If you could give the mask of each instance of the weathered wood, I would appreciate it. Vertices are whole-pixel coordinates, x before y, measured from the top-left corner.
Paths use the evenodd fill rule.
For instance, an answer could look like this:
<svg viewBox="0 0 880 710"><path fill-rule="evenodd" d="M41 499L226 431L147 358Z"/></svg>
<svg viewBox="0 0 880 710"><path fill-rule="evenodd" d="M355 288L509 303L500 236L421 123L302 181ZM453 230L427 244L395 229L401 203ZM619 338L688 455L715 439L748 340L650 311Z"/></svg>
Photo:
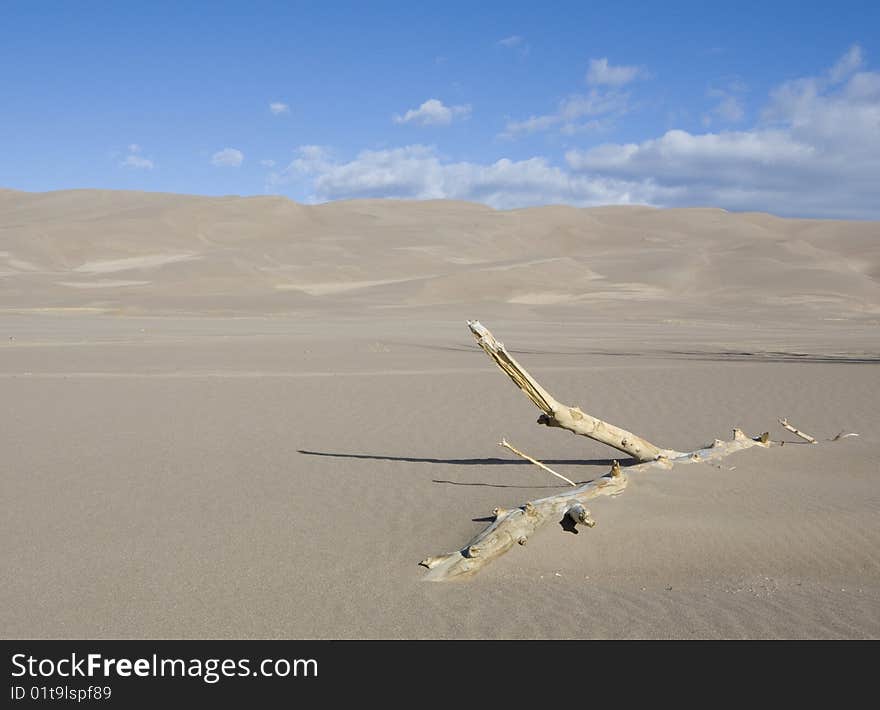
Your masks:
<svg viewBox="0 0 880 710"><path fill-rule="evenodd" d="M424 579L430 581L443 581L468 578L516 545L525 545L532 534L548 521L562 518L591 527L596 524L584 504L588 501L603 496L616 496L623 492L631 475L639 474L651 468L670 468L675 464L715 461L737 451L757 446L768 447L772 444L767 433L751 439L738 429L733 429L733 439L728 441L716 440L711 445L686 453L660 448L633 434L584 413L578 408L560 404L510 356L502 343L477 321L469 321L468 326L482 348L544 413L538 422L564 428L600 441L632 455L642 463L628 467L626 474L615 460L608 475L549 497L527 502L514 509L494 508L494 521L459 551L426 558L419 563L429 569ZM501 445L574 486L573 482L502 440Z"/></svg>
<svg viewBox="0 0 880 710"><path fill-rule="evenodd" d="M573 504L587 501L600 496L617 495L625 489L627 482L626 475L615 477L607 477L583 485L565 493L529 502L513 510L500 510L496 518L490 525L459 551L425 559L420 564L430 569L424 579L428 581L445 581L455 578L463 579L472 575L489 563L509 550L514 544L525 545L533 533L551 519L559 519ZM472 555L471 550L475 547L479 549L479 555Z"/></svg>
<svg viewBox="0 0 880 710"><path fill-rule="evenodd" d="M499 445L510 450L515 454L534 464L544 470L565 481L574 488L577 484L561 474L558 473L549 467L537 460L515 448L506 441L506 439L502 439Z"/></svg>
<svg viewBox="0 0 880 710"><path fill-rule="evenodd" d="M590 512L579 501L570 507L567 512L567 516L576 524L582 524L592 528L596 526L596 521L592 519Z"/></svg>
<svg viewBox="0 0 880 710"><path fill-rule="evenodd" d="M814 444L818 443L815 438L799 430L788 422L786 418L782 418L777 421L787 430L809 443Z"/></svg>
<svg viewBox="0 0 880 710"><path fill-rule="evenodd" d="M479 321L468 321L468 326L480 346L489 356L532 401L544 413L537 420L539 424L562 428L577 434L589 437L625 452L639 461L647 461L678 456L680 452L660 448L637 435L583 412L579 407L560 403L531 376L509 353L502 342L498 341Z"/></svg>
<svg viewBox="0 0 880 710"><path fill-rule="evenodd" d="M455 552L424 559L419 563L430 571L423 578L427 581L446 581L468 578L509 550L516 544L525 545L533 533L549 521L569 516L572 509L600 496L616 496L623 492L631 476L653 468L670 468L674 465L718 460L735 452L755 446L768 447L772 442L747 437L740 429L734 429L734 438L729 441L717 440L710 446L669 459L663 458L630 466L625 473L616 461L606 476L556 495L531 501L511 510L495 508L495 520L461 549Z"/></svg>

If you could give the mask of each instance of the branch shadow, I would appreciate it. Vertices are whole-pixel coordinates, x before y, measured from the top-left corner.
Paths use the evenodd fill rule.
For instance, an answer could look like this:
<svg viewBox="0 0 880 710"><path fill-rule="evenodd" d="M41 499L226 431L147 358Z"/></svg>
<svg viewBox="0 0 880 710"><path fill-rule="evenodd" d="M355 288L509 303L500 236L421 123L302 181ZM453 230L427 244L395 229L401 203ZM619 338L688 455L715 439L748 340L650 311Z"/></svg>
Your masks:
<svg viewBox="0 0 880 710"><path fill-rule="evenodd" d="M372 454L359 454L332 452L323 452L299 449L298 453L306 455L327 457L373 460L456 465L532 465L528 461L517 459L504 459L495 457L481 458L463 458L459 459L384 455ZM548 465L611 466L615 459L565 459L541 460ZM634 459L627 459L619 462L623 468L639 463Z"/></svg>
<svg viewBox="0 0 880 710"><path fill-rule="evenodd" d="M570 515L565 514L559 524L563 531L578 535L580 531L577 528L577 526L573 520L568 516Z"/></svg>
<svg viewBox="0 0 880 710"><path fill-rule="evenodd" d="M299 449L298 453L311 456L367 460L371 460L465 466L488 465L534 465L527 461L517 459L485 458L469 458L453 459L426 457L400 456L315 451ZM500 488L535 489L564 489L566 485L522 485L475 482L463 482L437 478L432 480L433 483L461 486L474 486ZM555 459L542 461L548 465L560 465L610 467L615 459ZM580 485L601 478L606 472L598 473L594 476L576 482ZM634 459L619 461L623 468L640 463Z"/></svg>
<svg viewBox="0 0 880 710"><path fill-rule="evenodd" d="M500 488L527 489L543 489L562 490L570 487L565 484L535 485L524 485L502 484L475 482L464 482L441 479L432 479L432 483L460 486L470 486ZM578 485L589 481L580 481Z"/></svg>

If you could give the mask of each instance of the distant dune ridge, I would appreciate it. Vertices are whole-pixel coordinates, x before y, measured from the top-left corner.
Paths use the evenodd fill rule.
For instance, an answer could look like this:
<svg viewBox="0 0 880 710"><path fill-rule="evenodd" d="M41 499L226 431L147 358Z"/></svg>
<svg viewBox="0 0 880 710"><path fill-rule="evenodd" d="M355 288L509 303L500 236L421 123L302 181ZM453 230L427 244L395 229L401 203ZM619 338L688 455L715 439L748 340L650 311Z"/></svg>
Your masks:
<svg viewBox="0 0 880 710"><path fill-rule="evenodd" d="M559 206L502 211L466 202L366 200L303 206L282 197L203 197L156 193L86 190L34 193L5 190L0 191L0 302L5 310L92 308L120 313L287 313L342 304L364 308L496 303L535 307L602 306L681 315L718 312L796 314L807 317L875 321L880 315L880 223L784 219L761 213L730 213L716 208L660 209L638 206L581 209Z"/></svg>

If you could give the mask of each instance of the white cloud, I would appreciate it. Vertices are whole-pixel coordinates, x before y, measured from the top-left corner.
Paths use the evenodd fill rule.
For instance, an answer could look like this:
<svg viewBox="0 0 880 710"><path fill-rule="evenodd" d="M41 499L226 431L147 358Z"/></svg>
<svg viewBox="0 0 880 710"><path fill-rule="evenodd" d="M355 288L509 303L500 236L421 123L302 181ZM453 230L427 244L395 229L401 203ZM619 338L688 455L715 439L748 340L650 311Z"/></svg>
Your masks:
<svg viewBox="0 0 880 710"><path fill-rule="evenodd" d="M396 114L392 117L394 122L398 124L411 123L422 125L448 125L457 117L466 118L471 114L471 105L463 105L448 107L439 100L431 98L427 100L416 109L410 109L402 116Z"/></svg>
<svg viewBox="0 0 880 710"><path fill-rule="evenodd" d="M541 115L534 115L524 120L510 120L498 137L505 139L512 139L537 132L557 130L566 135L606 129L612 125L614 120L629 111L629 94L617 88L631 81L643 72L639 67L609 66L607 58L590 60L590 66L587 76L587 83L593 85L587 94L574 93L560 101L555 112ZM595 85L605 85L610 88L603 88Z"/></svg>
<svg viewBox="0 0 880 710"><path fill-rule="evenodd" d="M735 182L740 178L739 171L761 162L767 165L780 165L791 162L798 162L809 155L810 148L793 141L782 131L708 133L695 135L682 130L670 130L661 137L638 144L604 144L585 152L569 151L565 160L571 168L580 171L614 175L626 179L639 179L646 174L655 176L708 179L714 175L714 180L720 181L731 180Z"/></svg>
<svg viewBox="0 0 880 710"><path fill-rule="evenodd" d="M744 109L740 98L729 96L722 99L718 105L712 110L716 115L724 121L731 123L735 123L741 121L744 116Z"/></svg>
<svg viewBox="0 0 880 710"><path fill-rule="evenodd" d="M497 41L497 44L502 47L507 48L514 48L522 44L524 40L521 36L517 35L513 35Z"/></svg>
<svg viewBox="0 0 880 710"><path fill-rule="evenodd" d="M718 100L717 104L707 113L702 116L703 125L709 127L715 118L725 123L737 123L743 120L745 114L745 110L741 96L748 88L741 80L732 80L723 88L710 88L707 92L707 96Z"/></svg>
<svg viewBox="0 0 880 710"><path fill-rule="evenodd" d="M586 206L612 202L623 203L632 201L623 186L604 179L577 176L550 164L542 157L514 162L505 158L488 165L469 162L452 162L443 158L434 148L422 145L410 145L401 148L363 151L349 162L334 161L326 150L317 146L303 146L298 151L298 156L283 173L277 174L270 182L275 185L304 179L311 183L313 201L320 202L339 199L368 198L433 199L458 199L479 201L498 208L509 208L550 203L565 203Z"/></svg>
<svg viewBox="0 0 880 710"><path fill-rule="evenodd" d="M586 79L589 85L597 85L620 86L631 82L640 76L643 70L636 66L613 66L609 64L608 59L603 57L599 59L591 59L590 61Z"/></svg>
<svg viewBox="0 0 880 710"><path fill-rule="evenodd" d="M244 159L244 154L239 150L232 148L226 148L213 154L211 161L214 166L221 167L239 167L242 163Z"/></svg>
<svg viewBox="0 0 880 710"><path fill-rule="evenodd" d="M585 151L570 151L566 156L569 167L577 174L621 180L653 195L652 202L668 205L706 204L744 210L765 210L781 214L838 217L880 217L880 203L877 199L877 177L880 173L880 142L877 138L880 121L880 73L855 71L861 66L861 51L854 47L825 75L789 81L772 92L761 122L750 130L697 134L675 129L660 137L634 144L607 144Z"/></svg>
<svg viewBox="0 0 880 710"><path fill-rule="evenodd" d="M336 163L328 149L323 146L315 145L301 145L295 151L296 157L284 170L269 177L277 184L282 184L297 176L318 176L331 170Z"/></svg>
<svg viewBox="0 0 880 710"><path fill-rule="evenodd" d="M136 169L143 169L150 170L154 168L154 162L151 160L135 154L130 154L119 164L123 167L128 167Z"/></svg>
<svg viewBox="0 0 880 710"><path fill-rule="evenodd" d="M532 116L527 119L520 121L509 121L500 137L509 138L513 138L522 134L530 134L536 132L547 130L559 124L562 118L557 114L548 114L544 115Z"/></svg>
<svg viewBox="0 0 880 710"><path fill-rule="evenodd" d="M475 200L501 209L559 202L579 206L635 203L662 206L714 206L737 210L758 210L793 216L880 219L880 202L877 198L877 177L880 173L880 73L861 70L862 62L845 59L823 74L785 83L772 92L759 123L750 129L697 133L673 129L656 138L629 144L609 143L586 150L569 150L564 166L555 166L543 156L515 161L504 158L489 164L449 160L432 147L414 145L384 150L367 150L346 161L335 158L325 147L302 146L288 168L271 176L272 183L302 182L315 201L375 197L414 199L442 198ZM568 111L579 115L584 109L574 102ZM567 107L562 105L557 115L565 115ZM551 125L562 125L555 117Z"/></svg>
<svg viewBox="0 0 880 710"><path fill-rule="evenodd" d="M510 139L537 132L557 129L568 135L584 131L597 130L607 127L612 116L620 116L628 111L628 94L616 91L603 92L592 88L588 94L573 94L559 102L556 113L534 116L521 121L509 121L500 137ZM583 118L605 116L604 120L591 119L584 122Z"/></svg>
<svg viewBox="0 0 880 710"><path fill-rule="evenodd" d="M290 112L290 108L286 103L280 102L273 102L269 104L269 109L272 114L278 116L276 115L286 114Z"/></svg>
<svg viewBox="0 0 880 710"><path fill-rule="evenodd" d="M141 155L142 149L140 145L132 143L128 145L128 155L118 164L122 167L145 170L152 170L155 166L153 161Z"/></svg>
<svg viewBox="0 0 880 710"><path fill-rule="evenodd" d="M837 83L843 80L851 74L862 67L864 62L861 47L856 44L849 49L828 72L828 78L833 83Z"/></svg>
<svg viewBox="0 0 880 710"><path fill-rule="evenodd" d="M496 46L515 53L519 58L524 59L530 54L530 45L526 43L524 38L519 35L511 35L496 42Z"/></svg>

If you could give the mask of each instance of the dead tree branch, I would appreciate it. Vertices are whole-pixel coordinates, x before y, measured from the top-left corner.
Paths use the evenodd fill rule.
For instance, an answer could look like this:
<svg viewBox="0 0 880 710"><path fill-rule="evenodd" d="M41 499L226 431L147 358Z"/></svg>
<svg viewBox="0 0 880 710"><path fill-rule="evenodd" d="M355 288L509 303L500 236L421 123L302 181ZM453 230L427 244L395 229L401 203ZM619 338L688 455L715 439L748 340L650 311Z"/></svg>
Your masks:
<svg viewBox="0 0 880 710"><path fill-rule="evenodd" d="M604 443L626 453L641 462L665 458L673 458L681 453L673 450L662 449L633 433L585 413L578 407L560 403L535 380L509 353L502 342L498 341L479 321L468 321L468 326L482 349L544 413L537 419L538 423L554 427L559 427Z"/></svg>
<svg viewBox="0 0 880 710"><path fill-rule="evenodd" d="M784 428L809 443L814 444L818 441L813 437L799 430L788 422L785 418L778 419L779 424Z"/></svg>
<svg viewBox="0 0 880 710"><path fill-rule="evenodd" d="M528 455L522 452L511 445L504 438L498 445L510 450L515 454L557 477L565 481L571 486L576 487L577 484L561 474L558 473L544 464Z"/></svg>
<svg viewBox="0 0 880 710"><path fill-rule="evenodd" d="M478 321L468 321L469 327L483 349L544 413L538 421L551 426L558 426L603 442L632 455L641 462L623 472L616 460L608 474L597 480L589 482L549 497L530 501L514 509L495 508L493 522L460 550L424 559L419 563L429 569L424 579L431 581L445 581L469 577L516 545L525 545L532 534L548 521L568 517L575 523L593 527L596 523L585 506L585 502L601 496L617 496L625 490L629 476L654 468L670 468L675 464L716 461L738 451L757 446L768 448L772 443L767 433L751 439L738 429L734 429L733 440L726 441L716 440L709 446L686 453L660 448L629 432L586 414L578 408L559 403L511 357L502 344ZM509 449L558 476L563 477L502 441Z"/></svg>

